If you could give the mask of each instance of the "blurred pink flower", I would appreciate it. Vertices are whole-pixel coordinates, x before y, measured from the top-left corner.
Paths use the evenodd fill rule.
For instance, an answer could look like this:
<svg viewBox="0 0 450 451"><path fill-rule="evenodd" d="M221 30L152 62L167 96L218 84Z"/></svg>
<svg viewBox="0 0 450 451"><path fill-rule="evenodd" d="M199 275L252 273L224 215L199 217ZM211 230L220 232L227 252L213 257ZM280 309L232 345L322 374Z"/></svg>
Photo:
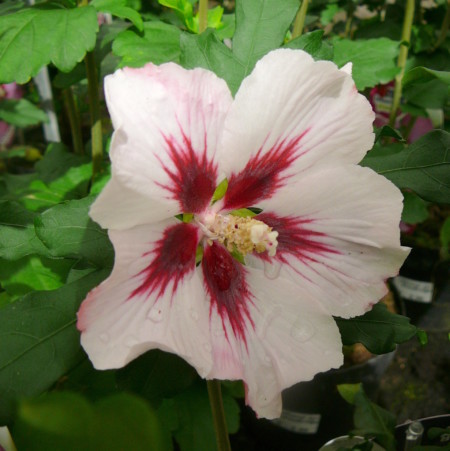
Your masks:
<svg viewBox="0 0 450 451"><path fill-rule="evenodd" d="M370 102L376 115L374 123L375 127L380 127L388 125L394 90L394 83L392 82L385 85L379 85L373 88L372 89L369 96ZM409 123L413 120L415 121L408 137L408 142L412 143L433 129L433 125L430 119L425 117L412 118L411 115L399 112L396 119L395 128L408 127Z"/></svg>
<svg viewBox="0 0 450 451"><path fill-rule="evenodd" d="M10 146L14 139L15 127L3 121L0 121L0 151ZM16 83L11 83L7 84L0 84L0 100L5 99L18 99L22 98L23 94L21 86Z"/></svg>

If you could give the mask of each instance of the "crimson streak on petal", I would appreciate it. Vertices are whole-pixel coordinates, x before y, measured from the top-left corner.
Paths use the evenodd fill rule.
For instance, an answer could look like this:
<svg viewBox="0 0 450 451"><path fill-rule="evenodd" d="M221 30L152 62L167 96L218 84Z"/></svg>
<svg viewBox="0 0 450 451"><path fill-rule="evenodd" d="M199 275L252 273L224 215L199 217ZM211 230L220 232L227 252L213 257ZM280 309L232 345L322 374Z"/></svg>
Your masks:
<svg viewBox="0 0 450 451"><path fill-rule="evenodd" d="M212 161L208 160L206 152L206 136L204 142L204 151L201 153L194 150L191 140L182 132L182 142L177 142L175 138L164 136L167 146L167 152L174 165L174 169L169 168L162 161L161 163L165 171L173 182L172 186L162 185L173 194L173 198L179 201L180 205L180 211L186 213L198 213L203 211L209 204L216 187L217 171L217 167Z"/></svg>
<svg viewBox="0 0 450 451"><path fill-rule="evenodd" d="M226 333L225 325L228 320L235 336L246 344L246 334L247 326L255 327L249 312L249 303L252 303L252 296L249 290L245 277L246 274L244 266L232 258L228 251L222 246L213 242L213 244L205 248L202 263L206 291L208 292L211 302L211 309L215 306L221 318Z"/></svg>
<svg viewBox="0 0 450 451"><path fill-rule="evenodd" d="M156 293L156 299L162 296L172 281L172 293L175 293L179 284L187 274L195 269L195 258L198 241L198 228L190 224L181 223L167 228L164 232L162 238L155 243L153 250L144 254L144 258L151 257L152 259L149 265L135 277L144 276L141 285L132 292L128 299L140 295Z"/></svg>
<svg viewBox="0 0 450 451"><path fill-rule="evenodd" d="M288 176L283 173L303 154L299 151L302 138L309 132L307 130L298 136L289 140L285 139L277 143L267 152L262 155L262 147L254 156L250 158L246 166L240 173L230 175L228 182L228 188L223 201L225 210L231 210L244 207L255 206L258 201L266 198L270 198L284 183Z"/></svg>
<svg viewBox="0 0 450 451"><path fill-rule="evenodd" d="M256 218L276 230L279 234L277 238L278 244L275 258L283 263L287 263L286 254L289 254L306 263L309 261L316 261L315 257L319 255L334 254L339 254L339 251L327 245L322 241L326 234L312 230L307 226L314 222L314 220L305 218L291 216L283 217L278 216L272 213L261 213ZM257 254L266 260L266 253Z"/></svg>

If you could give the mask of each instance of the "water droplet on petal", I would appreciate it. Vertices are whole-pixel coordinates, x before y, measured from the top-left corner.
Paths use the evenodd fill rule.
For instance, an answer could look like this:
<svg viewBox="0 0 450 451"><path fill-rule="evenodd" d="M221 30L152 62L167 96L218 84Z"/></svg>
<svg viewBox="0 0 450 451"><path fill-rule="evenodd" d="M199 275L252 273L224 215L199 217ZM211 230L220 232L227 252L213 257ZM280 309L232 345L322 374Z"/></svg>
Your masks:
<svg viewBox="0 0 450 451"><path fill-rule="evenodd" d="M190 315L193 320L196 321L199 319L199 315L197 311L195 309L191 308L190 311Z"/></svg>
<svg viewBox="0 0 450 451"><path fill-rule="evenodd" d="M159 322L161 322L163 318L163 313L161 308L155 307L148 312L147 317L150 320L156 323Z"/></svg>
<svg viewBox="0 0 450 451"><path fill-rule="evenodd" d="M291 336L296 340L300 342L305 342L312 338L315 333L315 327L311 323L301 320L297 320L293 325L291 331Z"/></svg>
<svg viewBox="0 0 450 451"><path fill-rule="evenodd" d="M271 363L271 357L270 359L269 355L265 354L263 359L264 363L270 365Z"/></svg>
<svg viewBox="0 0 450 451"><path fill-rule="evenodd" d="M103 333L99 336L100 340L104 343L107 343L108 342L110 338L108 334L107 333Z"/></svg>
<svg viewBox="0 0 450 451"><path fill-rule="evenodd" d="M273 280L279 277L281 269L281 263L278 261L273 259L269 262L264 262L264 274L265 274L267 278Z"/></svg>

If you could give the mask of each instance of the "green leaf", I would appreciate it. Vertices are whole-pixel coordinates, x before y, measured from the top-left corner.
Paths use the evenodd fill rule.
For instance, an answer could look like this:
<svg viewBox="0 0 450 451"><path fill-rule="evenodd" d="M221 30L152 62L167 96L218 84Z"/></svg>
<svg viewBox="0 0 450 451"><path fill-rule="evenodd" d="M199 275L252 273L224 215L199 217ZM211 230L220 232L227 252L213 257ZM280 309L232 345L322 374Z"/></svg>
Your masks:
<svg viewBox="0 0 450 451"><path fill-rule="evenodd" d="M436 109L440 109L444 108L449 97L449 86L436 78L420 83L411 83L404 88L402 92L404 99L408 102L423 108Z"/></svg>
<svg viewBox="0 0 450 451"><path fill-rule="evenodd" d="M342 398L350 404L354 405L356 392L357 393L360 389L362 384L358 383L353 383L355 384L343 384L337 385L337 389Z"/></svg>
<svg viewBox="0 0 450 451"><path fill-rule="evenodd" d="M394 79L399 70L396 65L395 60L399 51L399 43L386 38L382 38L365 40L350 40L336 38L332 40L334 47L334 62L340 67L344 66L347 62L352 62L352 75L358 90L362 90L368 87L372 87L378 84L384 84Z"/></svg>
<svg viewBox="0 0 450 451"><path fill-rule="evenodd" d="M94 403L90 403L80 395L68 392L54 392L33 400L22 401L18 409L17 421L14 428L13 433L16 444L20 449L26 449L32 451L41 451L45 449L56 451L76 451L80 450L93 451L97 450L120 451L127 449L132 450L138 450L167 451L172 449L169 436L163 433L162 426L155 412L142 400L135 396L127 394L117 394L102 399Z"/></svg>
<svg viewBox="0 0 450 451"><path fill-rule="evenodd" d="M56 206L47 210L35 219L35 226L36 234L48 249L51 255L57 257L67 257L84 258L95 266L108 268L112 267L114 252L106 231L91 220L88 214L90 206L95 198L88 197L80 200L73 200Z"/></svg>
<svg viewBox="0 0 450 451"><path fill-rule="evenodd" d="M195 33L198 33L198 18L196 22L194 18L193 11L192 3L188 0L157 0L161 5L165 6L174 10L184 23L188 30Z"/></svg>
<svg viewBox="0 0 450 451"><path fill-rule="evenodd" d="M0 15L4 15L9 14L18 10L23 7L25 3L24 1L10 0L4 0L0 5Z"/></svg>
<svg viewBox="0 0 450 451"><path fill-rule="evenodd" d="M239 398L242 399L245 397L245 388L243 382L239 380L235 381L230 381L224 380L222 381L221 382L222 388L231 396L235 398Z"/></svg>
<svg viewBox="0 0 450 451"><path fill-rule="evenodd" d="M237 91L241 82L244 77L245 69L243 65L237 59L229 48L224 43L220 41L213 29L208 29L200 35L194 35L182 32L180 41L181 49L181 55L180 62L184 67L189 69L197 67L201 67L211 70L219 77L225 80L233 94Z"/></svg>
<svg viewBox="0 0 450 451"><path fill-rule="evenodd" d="M329 24L340 9L338 5L333 3L328 5L327 5L320 15L320 21L322 25L326 25Z"/></svg>
<svg viewBox="0 0 450 451"><path fill-rule="evenodd" d="M404 200L403 202L402 221L408 224L416 224L425 221L429 216L428 208L427 207L427 203L419 197L413 193L406 191L403 192Z"/></svg>
<svg viewBox="0 0 450 451"><path fill-rule="evenodd" d="M372 310L361 316L348 319L335 318L341 334L343 345L351 345L357 343L362 343L371 353L378 354L382 354L390 352L394 350L397 344L405 342L414 336L417 332L417 328L409 323L409 318L389 312L384 304L376 304Z"/></svg>
<svg viewBox="0 0 450 451"><path fill-rule="evenodd" d="M98 11L111 14L117 17L130 20L133 24L139 31L143 31L143 23L141 15L135 10L127 6L127 0L94 0L89 4L92 6Z"/></svg>
<svg viewBox="0 0 450 451"><path fill-rule="evenodd" d="M204 384L198 384L170 399L166 399L158 410L164 423L171 426L171 430L177 442L180 446L181 451L210 451L216 449L216 442L210 406L207 391ZM223 394L223 402L228 429L230 434L237 432L239 425L239 407L234 399L225 392Z"/></svg>
<svg viewBox="0 0 450 451"><path fill-rule="evenodd" d="M427 332L421 329L418 329L417 332L417 337L421 345L424 346L428 343L428 337Z"/></svg>
<svg viewBox="0 0 450 451"><path fill-rule="evenodd" d="M375 133L376 137L375 142L379 141L380 139L384 137L388 137L393 138L399 141L403 142L405 141L401 134L396 130L386 125L384 126L376 129Z"/></svg>
<svg viewBox="0 0 450 451"><path fill-rule="evenodd" d="M354 417L354 423L356 430L352 431L356 435L362 435L366 437L370 437L374 436L377 442L381 444L387 451L396 451L394 432L396 421L395 416L391 413L371 402L364 392L361 384L356 384L352 387L351 385L338 386L339 391L346 401L355 406Z"/></svg>
<svg viewBox="0 0 450 451"><path fill-rule="evenodd" d="M241 0L236 2L236 28L233 40L233 54L243 66L243 71L241 80L247 76L252 70L257 61L270 51L280 47L284 40L287 31L293 21L299 7L299 0L284 0L281 8L279 0Z"/></svg>
<svg viewBox="0 0 450 451"><path fill-rule="evenodd" d="M65 146L59 143L54 143L49 145L46 151L43 159L36 164L36 170L41 180L45 183L49 184L65 176L73 168L77 168L81 166L85 166L89 161L89 157L81 156L70 153Z"/></svg>
<svg viewBox="0 0 450 451"><path fill-rule="evenodd" d="M40 109L32 103L25 99L4 99L0 101L0 119L17 127L24 127L41 123L42 122L48 122L48 118L45 112Z"/></svg>
<svg viewBox="0 0 450 451"><path fill-rule="evenodd" d="M323 30L317 30L309 33L304 34L288 42L284 47L287 48L297 49L301 49L305 51L311 55L315 60L333 60L333 47L327 42L322 40L323 34L324 34Z"/></svg>
<svg viewBox="0 0 450 451"><path fill-rule="evenodd" d="M96 10L90 6L68 9L57 8L53 9L47 8L43 4L35 7L23 9L13 14L0 17L0 81L5 83L15 81L21 83L25 83L45 65L51 62L59 69L66 72L70 71L84 56L86 52L94 48L98 27Z"/></svg>
<svg viewBox="0 0 450 451"><path fill-rule="evenodd" d="M424 199L433 202L438 202L448 203L450 198L450 172L449 168L450 162L450 134L440 130L436 130L427 134L409 146L403 148L393 147L394 151L389 153L390 147L380 148L375 148L362 160L361 165L369 167L390 180L400 188L409 188Z"/></svg>
<svg viewBox="0 0 450 451"><path fill-rule="evenodd" d="M0 201L0 257L9 260L16 260L28 255L35 253L42 255L48 254L47 250L40 240L36 236L33 223L36 213L30 212L21 205L15 202L5 201Z"/></svg>
<svg viewBox="0 0 450 451"><path fill-rule="evenodd" d="M224 10L220 5L216 6L216 7L208 9L207 16L207 27L217 29L221 27L222 25L222 18ZM198 19L198 15L197 13L197 17Z"/></svg>
<svg viewBox="0 0 450 451"><path fill-rule="evenodd" d="M446 84L446 85L450 85L450 72L446 71L440 71L429 69L425 67L416 67L406 72L402 80L403 89L413 84L424 83L433 80L438 80Z"/></svg>
<svg viewBox="0 0 450 451"><path fill-rule="evenodd" d="M18 260L10 261L0 260L0 281L2 286L9 295L16 296L24 295L32 291L54 290L60 287L64 284L68 273L74 262L66 259L53 259L35 255L29 255Z"/></svg>
<svg viewBox="0 0 450 451"><path fill-rule="evenodd" d="M130 363L124 368L119 370L116 375L118 385L122 389L136 393L150 401L153 405L157 406L166 398L171 397L190 387L197 378L197 373L191 366L182 359L176 355L158 350L151 350Z"/></svg>
<svg viewBox="0 0 450 451"><path fill-rule="evenodd" d="M10 421L15 401L19 398L36 395L47 389L60 377L83 358L79 341L79 334L75 327L77 311L80 303L85 297L88 291L101 282L107 276L107 271L99 271L91 274L73 283L64 286L54 291L30 293L19 300L2 308L0 316L1 343L0 348L0 402L0 425Z"/></svg>
<svg viewBox="0 0 450 451"><path fill-rule="evenodd" d="M160 64L172 61L178 62L180 55L180 30L176 27L158 21L156 22L145 22L143 25L143 35L139 35L132 30L126 30L120 33L114 41L113 46L113 50L114 54L122 58L120 62L120 67L128 66L131 67L141 67L150 61L156 64Z"/></svg>
<svg viewBox="0 0 450 451"><path fill-rule="evenodd" d="M71 154L62 144L51 144L48 149L43 159L36 164L36 174L19 175L5 174L4 180L8 193L7 198L15 200L23 204L27 209L35 211L60 203L64 200L83 197L87 194L92 174L92 164L89 158Z"/></svg>
<svg viewBox="0 0 450 451"><path fill-rule="evenodd" d="M224 14L222 17L222 22L221 26L216 29L216 33L220 40L229 39L233 37L235 30L235 15L233 14Z"/></svg>

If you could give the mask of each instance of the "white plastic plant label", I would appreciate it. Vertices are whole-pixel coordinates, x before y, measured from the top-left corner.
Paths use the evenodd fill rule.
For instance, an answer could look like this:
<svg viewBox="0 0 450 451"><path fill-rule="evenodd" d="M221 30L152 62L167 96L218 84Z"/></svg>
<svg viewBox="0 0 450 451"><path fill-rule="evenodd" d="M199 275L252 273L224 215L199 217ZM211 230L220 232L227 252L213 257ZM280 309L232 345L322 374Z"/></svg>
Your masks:
<svg viewBox="0 0 450 451"><path fill-rule="evenodd" d="M409 300L424 303L431 303L432 299L434 286L432 282L428 282L411 279L403 276L398 276L393 279L394 286L398 291L399 295L403 298Z"/></svg>
<svg viewBox="0 0 450 451"><path fill-rule="evenodd" d="M316 434L318 430L321 418L321 414L316 414L304 413L296 412L283 409L281 417L277 419L273 420L273 423L289 431L301 434L310 434L308 435Z"/></svg>

